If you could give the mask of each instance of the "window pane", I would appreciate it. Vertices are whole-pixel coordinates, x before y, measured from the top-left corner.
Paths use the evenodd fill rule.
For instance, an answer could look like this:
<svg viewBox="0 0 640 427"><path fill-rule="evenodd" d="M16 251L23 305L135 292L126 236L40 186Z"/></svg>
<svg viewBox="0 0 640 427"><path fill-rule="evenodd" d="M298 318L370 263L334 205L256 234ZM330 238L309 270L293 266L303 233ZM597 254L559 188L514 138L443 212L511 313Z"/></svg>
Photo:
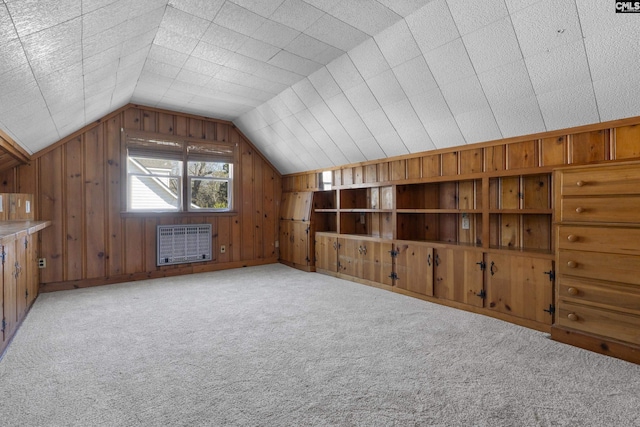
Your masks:
<svg viewBox="0 0 640 427"><path fill-rule="evenodd" d="M188 172L189 176L198 177L228 178L231 178L231 164L222 162L193 161L192 161L188 161Z"/></svg>
<svg viewBox="0 0 640 427"><path fill-rule="evenodd" d="M177 178L170 178L150 176L142 176L130 175L129 200L129 208L132 210L178 210L180 207L180 180Z"/></svg>
<svg viewBox="0 0 640 427"><path fill-rule="evenodd" d="M229 209L229 182L209 179L203 179L191 178L191 204L190 209Z"/></svg>
<svg viewBox="0 0 640 427"><path fill-rule="evenodd" d="M128 173L145 174L167 175L182 176L182 161L158 158L145 157L135 156L137 157L129 156L128 161Z"/></svg>

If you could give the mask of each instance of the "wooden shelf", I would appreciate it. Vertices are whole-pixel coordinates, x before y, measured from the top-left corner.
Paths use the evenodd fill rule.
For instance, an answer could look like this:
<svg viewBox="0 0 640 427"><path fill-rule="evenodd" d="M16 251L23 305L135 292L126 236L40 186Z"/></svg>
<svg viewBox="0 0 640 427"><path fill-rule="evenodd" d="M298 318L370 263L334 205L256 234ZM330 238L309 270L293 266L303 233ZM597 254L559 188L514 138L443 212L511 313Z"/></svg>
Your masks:
<svg viewBox="0 0 640 427"><path fill-rule="evenodd" d="M317 213L336 213L339 211L336 209L315 209L314 211Z"/></svg>
<svg viewBox="0 0 640 427"><path fill-rule="evenodd" d="M490 209L489 212L491 214L528 214L549 215L553 215L553 209Z"/></svg>
<svg viewBox="0 0 640 427"><path fill-rule="evenodd" d="M351 209L340 209L339 212L354 213L391 213L394 211L391 209L368 209L355 208Z"/></svg>
<svg viewBox="0 0 640 427"><path fill-rule="evenodd" d="M483 212L477 209L398 209L395 211L399 214L422 214L420 213L429 214L480 214Z"/></svg>

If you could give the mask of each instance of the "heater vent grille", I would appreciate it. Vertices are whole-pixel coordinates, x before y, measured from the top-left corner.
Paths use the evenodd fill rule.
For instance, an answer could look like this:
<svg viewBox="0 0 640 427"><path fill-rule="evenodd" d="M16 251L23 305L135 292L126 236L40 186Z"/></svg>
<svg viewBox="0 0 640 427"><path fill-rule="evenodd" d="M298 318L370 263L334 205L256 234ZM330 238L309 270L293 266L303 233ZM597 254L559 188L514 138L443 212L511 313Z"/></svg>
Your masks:
<svg viewBox="0 0 640 427"><path fill-rule="evenodd" d="M208 261L212 260L212 245L211 224L197 224L193 225L167 225L157 226L157 266L186 263Z"/></svg>

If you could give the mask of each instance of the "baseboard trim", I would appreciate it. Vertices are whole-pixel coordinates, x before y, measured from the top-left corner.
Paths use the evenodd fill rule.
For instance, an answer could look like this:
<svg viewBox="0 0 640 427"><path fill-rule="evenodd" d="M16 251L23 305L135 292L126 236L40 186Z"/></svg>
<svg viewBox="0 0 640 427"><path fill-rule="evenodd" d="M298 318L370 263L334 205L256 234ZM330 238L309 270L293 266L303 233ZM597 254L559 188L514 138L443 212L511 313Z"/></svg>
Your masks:
<svg viewBox="0 0 640 427"><path fill-rule="evenodd" d="M640 364L640 347L632 344L619 341L612 339L589 334L580 331L553 325L551 331L551 338L556 341L570 345L637 364Z"/></svg>
<svg viewBox="0 0 640 427"><path fill-rule="evenodd" d="M165 277L170 277L197 273L217 271L238 268L271 264L279 263L277 258L262 259L232 262L220 264L194 264L180 265L163 268L156 271L127 274L103 278L90 279L49 283L44 283L40 284L39 291L43 293L92 287L134 281Z"/></svg>

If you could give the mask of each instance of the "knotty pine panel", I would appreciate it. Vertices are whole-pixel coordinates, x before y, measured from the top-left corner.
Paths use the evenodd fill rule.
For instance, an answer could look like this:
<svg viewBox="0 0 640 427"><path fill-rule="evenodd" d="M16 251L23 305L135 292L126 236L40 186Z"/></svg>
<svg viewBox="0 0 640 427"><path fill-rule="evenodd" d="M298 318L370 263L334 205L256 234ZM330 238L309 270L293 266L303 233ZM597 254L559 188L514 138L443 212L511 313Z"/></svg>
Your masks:
<svg viewBox="0 0 640 427"><path fill-rule="evenodd" d="M609 130L597 130L599 131L586 132L570 135L570 142L571 164L580 164L589 163L606 160L608 159L608 140Z"/></svg>
<svg viewBox="0 0 640 427"><path fill-rule="evenodd" d="M565 135L560 137L544 138L541 141L541 166L549 166L564 165L568 163L567 158L567 143Z"/></svg>
<svg viewBox="0 0 640 427"><path fill-rule="evenodd" d="M244 264L266 263L277 260L278 219L282 181L281 176L230 123L193 117L185 114L128 106L103 121L89 126L74 138L64 140L33 158L31 163L8 173L7 177L19 176L27 189L38 190L35 204L39 218L52 220L52 225L41 232L41 257L47 258L47 268L40 270L43 289L95 285L151 276L213 270ZM185 136L192 135L210 140L226 140L238 144L238 163L235 173L234 213L173 214L126 214L125 184L122 180L124 154L121 142L122 127L172 135ZM156 226L160 224L190 224L207 223L212 225L213 260L205 263L157 268L156 264ZM17 191L15 178L7 179L12 191ZM226 245L225 254L220 253L220 245ZM309 185L308 177L304 176L305 186Z"/></svg>
<svg viewBox="0 0 640 427"><path fill-rule="evenodd" d="M507 164L509 170L524 168L533 168L538 166L536 152L536 141L526 141L524 142L514 143L507 145Z"/></svg>
<svg viewBox="0 0 640 427"><path fill-rule="evenodd" d="M626 126L615 129L615 159L619 160L636 158L640 157L640 125L629 125L631 126Z"/></svg>
<svg viewBox="0 0 640 427"><path fill-rule="evenodd" d="M483 171L483 150L480 148L476 149L464 150L460 152L460 174L478 173Z"/></svg>

